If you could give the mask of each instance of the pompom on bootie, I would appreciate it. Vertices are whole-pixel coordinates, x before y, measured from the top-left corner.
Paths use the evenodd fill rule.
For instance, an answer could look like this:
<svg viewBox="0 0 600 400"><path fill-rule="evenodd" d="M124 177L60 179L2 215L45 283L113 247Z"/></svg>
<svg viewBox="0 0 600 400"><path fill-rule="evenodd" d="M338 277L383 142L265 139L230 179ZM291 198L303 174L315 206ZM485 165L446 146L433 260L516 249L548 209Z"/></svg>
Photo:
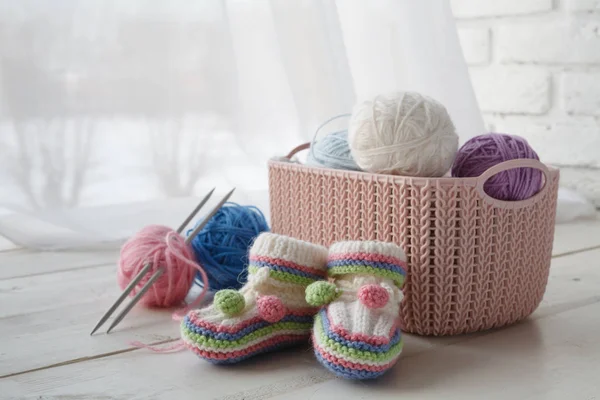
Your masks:
<svg viewBox="0 0 600 400"><path fill-rule="evenodd" d="M255 241L249 253L248 282L238 291L227 289L218 291L215 295L213 304L203 309L191 311L184 319L181 326L181 335L186 347L201 358L213 363L224 364L237 362L257 354L308 341L314 318L318 308L308 304L305 299L305 290L308 285L325 278L327 271L327 248L288 237L270 233L262 233Z"/></svg>
<svg viewBox="0 0 600 400"><path fill-rule="evenodd" d="M331 282L316 282L307 287L306 298L308 303L315 306L325 306L317 313L313 330L313 344L316 356L320 363L336 375L348 379L373 379L382 375L396 364L401 352L403 344L402 334L398 326L399 307L403 296L401 290L405 279L406 257L401 248L395 244L370 241L362 242L338 242L329 249L328 264L328 272Z"/></svg>

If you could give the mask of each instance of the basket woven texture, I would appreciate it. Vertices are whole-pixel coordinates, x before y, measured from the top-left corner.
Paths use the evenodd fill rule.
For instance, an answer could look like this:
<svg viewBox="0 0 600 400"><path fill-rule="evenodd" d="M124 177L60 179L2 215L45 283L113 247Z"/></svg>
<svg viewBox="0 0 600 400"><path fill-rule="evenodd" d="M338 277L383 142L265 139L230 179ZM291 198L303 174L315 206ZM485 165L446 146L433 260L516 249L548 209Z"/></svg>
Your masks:
<svg viewBox="0 0 600 400"><path fill-rule="evenodd" d="M400 323L403 331L424 335L451 335L478 331L512 324L529 316L541 302L548 280L554 231L559 172L535 160L513 160L496 165L477 178L416 178L327 169L274 160L269 162L270 207L272 231L327 246L341 240L377 240L397 243L406 251L408 275L404 288L405 296L401 306ZM517 167L534 167L544 172L545 184L539 193L527 200L511 202L499 201L488 196L483 189L484 182L498 172ZM308 146L303 145L295 149L287 158Z"/></svg>

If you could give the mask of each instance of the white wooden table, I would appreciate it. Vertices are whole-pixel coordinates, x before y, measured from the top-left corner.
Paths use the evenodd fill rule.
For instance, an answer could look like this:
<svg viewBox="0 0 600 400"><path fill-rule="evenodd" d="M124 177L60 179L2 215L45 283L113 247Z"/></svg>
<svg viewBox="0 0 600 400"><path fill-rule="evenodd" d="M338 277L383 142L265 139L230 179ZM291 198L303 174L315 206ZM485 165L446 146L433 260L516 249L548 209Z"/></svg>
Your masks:
<svg viewBox="0 0 600 400"><path fill-rule="evenodd" d="M119 293L115 280L116 251L40 253L16 249L0 252L0 399L7 399L230 399L435 399L507 399L600 399L600 220L557 226L551 275L545 299L534 315L524 322L504 329L473 335L445 338L424 338L407 335L403 355L398 366L377 382L351 382L338 379L326 372L315 360L309 347L268 354L234 366L214 366L200 360L188 352L157 354L127 344L134 339L150 344L178 337L178 324L171 320L169 313L136 308L111 335L89 336L90 330Z"/></svg>

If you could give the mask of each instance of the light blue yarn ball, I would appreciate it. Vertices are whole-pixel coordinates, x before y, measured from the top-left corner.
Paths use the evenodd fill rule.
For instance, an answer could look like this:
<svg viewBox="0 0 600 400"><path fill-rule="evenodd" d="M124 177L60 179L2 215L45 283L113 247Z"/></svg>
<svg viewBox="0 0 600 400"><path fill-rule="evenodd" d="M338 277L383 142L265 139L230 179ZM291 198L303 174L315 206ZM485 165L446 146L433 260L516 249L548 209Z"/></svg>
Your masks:
<svg viewBox="0 0 600 400"><path fill-rule="evenodd" d="M359 171L361 170L353 159L348 142L348 134L347 129L329 134L318 141L313 141L307 158L306 164L312 166Z"/></svg>

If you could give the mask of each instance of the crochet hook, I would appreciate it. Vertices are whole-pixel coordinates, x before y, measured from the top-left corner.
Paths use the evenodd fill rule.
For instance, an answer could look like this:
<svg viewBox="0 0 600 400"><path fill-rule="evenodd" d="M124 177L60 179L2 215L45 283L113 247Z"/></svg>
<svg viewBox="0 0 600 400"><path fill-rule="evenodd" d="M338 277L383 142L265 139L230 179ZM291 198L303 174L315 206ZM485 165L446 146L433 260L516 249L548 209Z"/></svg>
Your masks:
<svg viewBox="0 0 600 400"><path fill-rule="evenodd" d="M115 302L102 317L89 335L93 335L105 322L114 312L136 286L148 273L151 267L151 263L147 263L144 267L134 278ZM116 323L120 322L129 311L139 300L164 271L161 267L153 275L147 283L142 288L138 294L134 298L129 306L117 317L118 321L109 328L109 331L116 326ZM187 225L207 202L214 192L215 188L213 188L201 201L180 226L176 232L180 234ZM230 196L233 190L226 197L210 214L212 216Z"/></svg>

